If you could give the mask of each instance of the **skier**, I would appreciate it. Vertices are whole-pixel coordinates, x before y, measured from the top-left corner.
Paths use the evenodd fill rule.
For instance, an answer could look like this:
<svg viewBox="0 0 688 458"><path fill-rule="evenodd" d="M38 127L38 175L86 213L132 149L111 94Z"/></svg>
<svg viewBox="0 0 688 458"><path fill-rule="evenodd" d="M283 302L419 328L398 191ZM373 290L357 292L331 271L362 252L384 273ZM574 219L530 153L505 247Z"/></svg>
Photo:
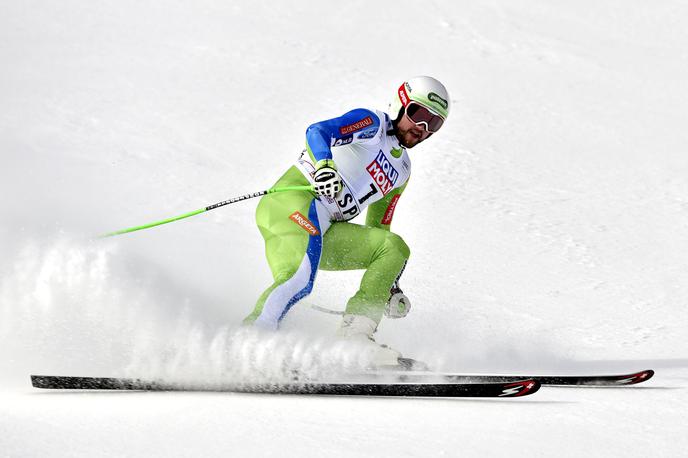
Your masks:
<svg viewBox="0 0 688 458"><path fill-rule="evenodd" d="M261 199L256 212L257 225L265 241L266 255L274 280L259 298L253 311L243 322L270 329L277 329L280 322L292 306L311 292L318 270L343 270L366 269L358 291L348 300L338 336L360 340L374 346L374 362L379 365L398 365L400 352L374 342L373 335L383 315L393 318L405 317L411 305L399 286L399 279L411 252L403 239L390 231L393 214L410 176L411 164L407 150L421 143L439 130L449 113L450 101L446 88L437 80L428 76L418 76L405 81L398 89L390 105L390 113L360 108L352 110L340 117L315 123L306 129L306 147L295 165L288 169L274 186L313 185L314 191L297 191L269 194ZM367 206L366 225L359 225L348 222L363 212Z"/></svg>

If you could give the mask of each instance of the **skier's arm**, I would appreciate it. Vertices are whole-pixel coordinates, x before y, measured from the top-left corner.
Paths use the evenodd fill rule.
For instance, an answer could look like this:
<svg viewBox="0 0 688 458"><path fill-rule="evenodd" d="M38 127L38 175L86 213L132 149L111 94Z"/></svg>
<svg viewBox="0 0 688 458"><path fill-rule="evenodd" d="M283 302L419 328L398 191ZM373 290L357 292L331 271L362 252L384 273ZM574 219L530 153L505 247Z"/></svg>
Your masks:
<svg viewBox="0 0 688 458"><path fill-rule="evenodd" d="M366 224L367 226L380 228L389 231L390 229L395 208L402 193L405 189L408 183L408 180L403 186L395 189L382 199L372 204L368 207L366 218Z"/></svg>
<svg viewBox="0 0 688 458"><path fill-rule="evenodd" d="M380 120L374 112L366 109L357 108L339 117L315 123L308 127L306 131L306 147L314 164L332 159L331 147L361 142L372 137L380 127Z"/></svg>

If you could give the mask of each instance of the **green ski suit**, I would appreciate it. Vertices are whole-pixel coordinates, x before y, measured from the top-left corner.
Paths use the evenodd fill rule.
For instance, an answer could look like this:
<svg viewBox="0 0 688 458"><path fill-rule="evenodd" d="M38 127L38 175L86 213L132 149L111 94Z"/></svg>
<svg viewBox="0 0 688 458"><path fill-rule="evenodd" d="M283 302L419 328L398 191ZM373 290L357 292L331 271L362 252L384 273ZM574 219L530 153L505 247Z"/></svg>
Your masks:
<svg viewBox="0 0 688 458"><path fill-rule="evenodd" d="M266 195L261 199L256 212L257 225L265 241L266 255L274 280L259 298L253 311L244 321L269 329L277 329L280 321L294 304L311 292L318 270L345 270L366 269L358 291L347 303L345 313L366 316L377 322L381 320L392 286L398 278L411 252L402 238L390 231L393 212L410 176L410 158L391 131L392 125L386 113L357 108L343 116L311 125L306 132L306 149L297 162L276 182L275 187L312 184L312 176L319 161L334 161L343 181L343 190L334 198L320 196L308 191L293 191ZM367 207L366 225L353 224L348 221L361 213Z"/></svg>

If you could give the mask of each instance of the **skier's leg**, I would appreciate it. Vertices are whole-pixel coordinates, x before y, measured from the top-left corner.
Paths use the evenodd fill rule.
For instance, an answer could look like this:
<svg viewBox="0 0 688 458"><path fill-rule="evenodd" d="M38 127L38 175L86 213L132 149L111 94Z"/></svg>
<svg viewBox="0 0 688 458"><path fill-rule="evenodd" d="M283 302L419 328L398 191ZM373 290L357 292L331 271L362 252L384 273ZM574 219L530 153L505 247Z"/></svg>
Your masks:
<svg viewBox="0 0 688 458"><path fill-rule="evenodd" d="M274 279L273 284L265 290L258 300L252 313L243 321L247 324L254 324L270 329L277 329L279 322L294 304L311 292L320 260L323 234L327 229L329 222L320 205L310 192L294 191L267 195L261 199L256 212L256 220L260 231L265 241L266 256ZM283 186L308 183L297 169L292 168L278 181L278 185Z"/></svg>
<svg viewBox="0 0 688 458"><path fill-rule="evenodd" d="M324 247L320 268L324 270L343 270L366 269L357 292L348 302L345 313L349 315L363 315L377 323L381 320L385 306L390 296L390 290L403 268L410 255L410 250L401 237L391 232L382 229L348 223L333 223L324 237L323 243Z"/></svg>

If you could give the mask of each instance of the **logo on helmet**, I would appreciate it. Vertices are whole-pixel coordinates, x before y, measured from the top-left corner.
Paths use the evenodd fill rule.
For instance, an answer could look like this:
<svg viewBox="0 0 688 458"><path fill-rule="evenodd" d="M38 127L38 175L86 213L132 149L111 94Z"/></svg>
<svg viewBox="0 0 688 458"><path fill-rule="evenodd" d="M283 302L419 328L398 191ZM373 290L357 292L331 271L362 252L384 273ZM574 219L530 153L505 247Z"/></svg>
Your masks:
<svg viewBox="0 0 688 458"><path fill-rule="evenodd" d="M428 95L428 99L431 101L436 103L446 110L448 108L448 104L447 100L446 100L437 94L431 91Z"/></svg>
<svg viewBox="0 0 688 458"><path fill-rule="evenodd" d="M398 93L398 95L403 106L405 107L409 102L409 97L407 91L407 86L410 91L410 88L407 83L403 83L399 88Z"/></svg>

